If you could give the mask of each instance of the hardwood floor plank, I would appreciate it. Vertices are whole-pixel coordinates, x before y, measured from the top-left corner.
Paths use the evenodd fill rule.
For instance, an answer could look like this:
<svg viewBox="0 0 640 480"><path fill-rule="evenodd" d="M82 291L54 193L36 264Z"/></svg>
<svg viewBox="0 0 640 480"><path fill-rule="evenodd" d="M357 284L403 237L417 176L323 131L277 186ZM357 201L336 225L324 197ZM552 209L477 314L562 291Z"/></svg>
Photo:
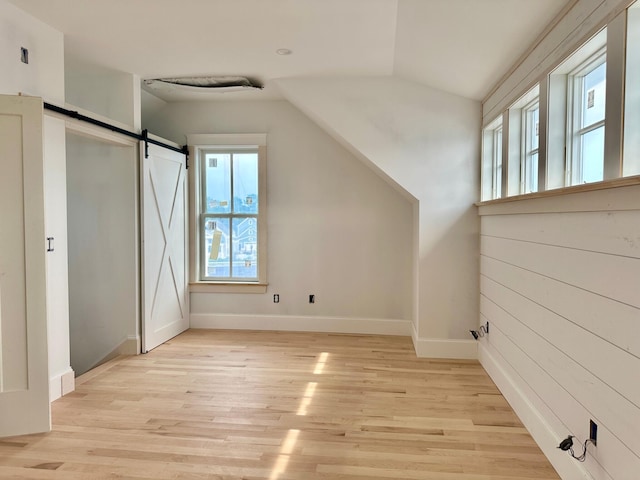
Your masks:
<svg viewBox="0 0 640 480"><path fill-rule="evenodd" d="M135 357L120 357L78 379L76 391L52 403L53 430L49 433L0 440L0 479L64 480L89 479L174 480L413 480L550 480L559 478L481 366L473 360L416 359L410 338L382 336L273 332L190 330L147 354Z"/></svg>

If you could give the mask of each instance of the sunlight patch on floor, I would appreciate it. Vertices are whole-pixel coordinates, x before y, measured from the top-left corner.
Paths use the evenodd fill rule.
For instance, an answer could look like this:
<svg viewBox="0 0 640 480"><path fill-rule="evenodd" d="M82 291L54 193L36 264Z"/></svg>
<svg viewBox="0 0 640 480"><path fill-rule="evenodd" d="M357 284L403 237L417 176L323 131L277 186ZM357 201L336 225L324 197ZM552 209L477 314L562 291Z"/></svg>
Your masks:
<svg viewBox="0 0 640 480"><path fill-rule="evenodd" d="M276 480L285 472L298 437L300 430L296 429L290 429L282 445L277 459L270 476L268 480ZM301 416L307 415L307 410L312 401L314 395L318 384L317 382L308 382L308 383L298 409L296 415ZM329 356L329 352L322 352L319 356L313 371L313 375L322 375Z"/></svg>

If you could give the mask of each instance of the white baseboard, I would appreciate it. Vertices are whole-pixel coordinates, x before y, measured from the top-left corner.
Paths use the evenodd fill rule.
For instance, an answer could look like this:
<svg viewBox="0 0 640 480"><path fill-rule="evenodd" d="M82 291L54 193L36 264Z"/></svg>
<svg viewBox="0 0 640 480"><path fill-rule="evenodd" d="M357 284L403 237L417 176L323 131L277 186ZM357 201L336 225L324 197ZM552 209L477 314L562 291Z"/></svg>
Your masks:
<svg viewBox="0 0 640 480"><path fill-rule="evenodd" d="M190 328L221 329L287 331L368 334L411 336L411 321L407 320L387 319L374 319L304 316L247 315L227 314L190 314Z"/></svg>
<svg viewBox="0 0 640 480"><path fill-rule="evenodd" d="M407 320L387 319L375 319L328 317L253 315L221 314L190 314L190 328L254 330L321 332L412 336L415 350L418 357L469 359L477 359L477 342L468 340L430 339L420 339L416 337L416 333L411 321Z"/></svg>
<svg viewBox="0 0 640 480"><path fill-rule="evenodd" d="M137 336L129 336L117 347L116 352L120 355L136 355L140 354L141 350L141 338Z"/></svg>
<svg viewBox="0 0 640 480"><path fill-rule="evenodd" d="M75 390L75 372L69 367L66 371L61 374L53 376L50 380L49 385L49 392L50 402L51 402Z"/></svg>
<svg viewBox="0 0 640 480"><path fill-rule="evenodd" d="M137 336L127 336L124 340L111 351L105 355L98 361L93 364L87 371L91 370L107 362L120 355L137 355L141 353L141 338Z"/></svg>
<svg viewBox="0 0 640 480"><path fill-rule="evenodd" d="M478 359L477 342L472 340L453 339L419 338L415 328L412 324L412 338L416 355L420 358L468 359Z"/></svg>
<svg viewBox="0 0 640 480"><path fill-rule="evenodd" d="M557 448L558 440L563 435L556 434L538 410L534 407L510 376L486 347L480 344L478 348L478 355L480 362L489 375L529 432L562 479L590 480L594 479L582 466L582 464L574 460L564 452Z"/></svg>

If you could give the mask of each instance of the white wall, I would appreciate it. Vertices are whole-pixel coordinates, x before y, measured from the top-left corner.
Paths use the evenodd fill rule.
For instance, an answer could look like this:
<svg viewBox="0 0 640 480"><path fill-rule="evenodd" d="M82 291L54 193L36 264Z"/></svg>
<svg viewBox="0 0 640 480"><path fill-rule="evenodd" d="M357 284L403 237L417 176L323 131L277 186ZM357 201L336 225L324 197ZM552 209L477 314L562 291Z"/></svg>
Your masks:
<svg viewBox="0 0 640 480"><path fill-rule="evenodd" d="M392 77L374 78L324 79L281 79L276 82L283 94L372 169L415 201L414 278L414 341L419 355L441 357L476 357L475 342L468 340L468 330L475 325L478 311L478 222L474 205L478 198L479 173L480 103Z"/></svg>
<svg viewBox="0 0 640 480"><path fill-rule="evenodd" d="M47 235L55 237L55 252L48 255L48 317L50 390L52 400L73 389L73 372L70 367L69 322L69 311L67 287L67 249L65 153L65 129L63 120L46 117L44 128L45 180ZM63 34L22 11L5 0L0 0L0 62L3 66L0 82L0 94L23 94L41 96L45 101L60 105L65 103L65 62ZM140 80L134 75L104 70L70 61L66 87L70 98L66 100L81 107L135 128L140 128ZM103 336L106 345L83 345L87 337L72 332L71 338L81 341L76 346L85 352L88 357L105 355L111 352L107 345L127 339L125 351L133 354L132 345L136 345L136 332L137 306L131 306L131 300L128 296L114 315L114 330ZM129 195L120 200L133 204L136 181L135 161L129 158L129 168L134 170L127 171L120 187L129 191ZM127 265L106 265L115 269L130 269L136 264L132 252L136 251L137 239L131 234L128 245L120 245L126 252L123 261ZM136 210L126 207L122 219L130 230ZM135 293L137 275L136 271L122 282L127 288L132 285ZM29 49L29 65L20 62L20 46ZM82 292L82 298L72 298L72 311L78 312L78 302L87 302L87 296ZM76 283L74 292L91 286ZM105 332L99 329L91 336L96 339ZM108 296L100 299L103 305L111 301ZM126 322L128 328L120 329L119 322ZM76 252L72 250L70 260L74 263ZM77 151L72 144L71 155ZM71 160L82 161L77 155ZM83 359L81 374L86 363ZM125 317L118 315L127 311ZM94 172L86 172L89 177Z"/></svg>
<svg viewBox="0 0 640 480"><path fill-rule="evenodd" d="M6 94L17 94L21 92L28 95L43 97L46 102L64 104L64 56L63 35L49 26L27 14L5 0L0 0L0 65L2 65L2 74L0 74L0 92ZM26 47L29 51L29 64L25 64L20 61L20 47Z"/></svg>
<svg viewBox="0 0 640 480"><path fill-rule="evenodd" d="M140 91L141 97L141 106L142 124L146 125L153 121L153 119L160 110L167 105L167 102L153 95L145 90L141 89Z"/></svg>
<svg viewBox="0 0 640 480"><path fill-rule="evenodd" d="M70 330L71 364L78 375L82 374L106 357L135 345L139 318L138 292L137 187L137 152L135 147L116 146L71 134L67 134L67 183L69 266Z"/></svg>
<svg viewBox="0 0 640 480"><path fill-rule="evenodd" d="M70 58L66 58L65 71L65 87L66 103L100 115L135 129L139 130L141 123L141 112L140 108L141 100L140 78L136 75L87 64Z"/></svg>
<svg viewBox="0 0 640 480"><path fill-rule="evenodd" d="M50 397L52 401L73 389L73 372L70 367L69 352L67 273L65 142L65 129L63 121L45 116L43 127L43 142L45 177L45 212L46 234L55 238L55 251L47 254L47 306ZM64 105L64 49L63 34L32 17L5 0L0 0L0 63L3 67L0 76L0 94L23 94L43 97L44 101ZM20 47L29 49L29 64L20 62Z"/></svg>
<svg viewBox="0 0 640 480"><path fill-rule="evenodd" d="M267 133L268 294L229 294L191 293L192 326L211 326L378 332L410 334L411 298L412 205L404 198L287 102L215 102L169 104L143 126L154 133L182 144L187 133ZM316 294L316 304L308 304L308 294ZM273 304L274 293L280 294L280 304Z"/></svg>
<svg viewBox="0 0 640 480"><path fill-rule="evenodd" d="M48 345L50 388L50 398L54 400L74 389L74 373L70 367L69 334L68 267L67 240L66 168L65 124L63 120L45 116L44 121L45 214L45 233L47 237L53 237L53 252L47 252L47 299Z"/></svg>
<svg viewBox="0 0 640 480"><path fill-rule="evenodd" d="M522 200L481 207L481 323L490 321L490 334L481 340L479 359L561 476L567 479L579 478L624 480L637 478L640 467L640 386L637 373L640 367L640 185ZM629 1L579 0L482 106L485 120L493 118L585 40L622 11ZM555 447L571 433L581 442L588 438L590 418L598 424L598 446L588 446L587 460L583 465Z"/></svg>

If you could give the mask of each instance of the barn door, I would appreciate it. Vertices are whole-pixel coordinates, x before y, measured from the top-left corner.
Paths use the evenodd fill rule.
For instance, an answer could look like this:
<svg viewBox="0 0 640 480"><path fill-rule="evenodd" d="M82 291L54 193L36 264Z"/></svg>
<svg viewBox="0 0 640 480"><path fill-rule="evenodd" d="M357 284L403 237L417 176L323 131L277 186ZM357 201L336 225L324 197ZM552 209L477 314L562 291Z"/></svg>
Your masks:
<svg viewBox="0 0 640 480"><path fill-rule="evenodd" d="M46 289L46 241L44 227L43 148L43 104L41 98L0 95L0 353L0 437L40 432L50 430L50 415L47 343Z"/></svg>
<svg viewBox="0 0 640 480"><path fill-rule="evenodd" d="M141 168L142 268L142 349L145 353L187 329L189 325L188 295L187 220L186 160L185 155L152 144L148 145L148 156L145 156L145 146L141 143Z"/></svg>

